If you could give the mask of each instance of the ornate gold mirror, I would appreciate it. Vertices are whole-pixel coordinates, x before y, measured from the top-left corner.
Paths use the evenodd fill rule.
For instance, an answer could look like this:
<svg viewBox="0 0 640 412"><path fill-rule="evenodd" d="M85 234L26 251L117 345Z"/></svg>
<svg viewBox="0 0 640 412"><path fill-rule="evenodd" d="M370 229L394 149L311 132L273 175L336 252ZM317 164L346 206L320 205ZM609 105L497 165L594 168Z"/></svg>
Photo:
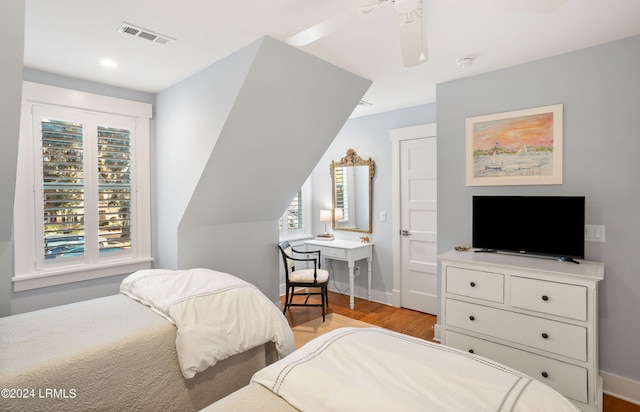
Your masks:
<svg viewBox="0 0 640 412"><path fill-rule="evenodd" d="M341 230L368 233L372 233L372 181L375 171L374 162L371 158L364 160L351 148L347 150L347 155L338 161L331 161L330 170L332 178L332 189L334 213L332 226L334 230Z"/></svg>

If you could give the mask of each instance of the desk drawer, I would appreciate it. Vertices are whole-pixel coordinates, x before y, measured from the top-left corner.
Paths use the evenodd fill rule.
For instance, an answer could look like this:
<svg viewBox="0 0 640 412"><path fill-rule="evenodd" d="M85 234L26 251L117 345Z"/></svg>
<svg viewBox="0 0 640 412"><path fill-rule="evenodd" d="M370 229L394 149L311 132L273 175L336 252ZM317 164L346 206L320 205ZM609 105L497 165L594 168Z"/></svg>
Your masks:
<svg viewBox="0 0 640 412"><path fill-rule="evenodd" d="M455 294L485 300L500 303L504 303L504 275L499 273L488 272L452 267L447 267L446 272L446 289L447 293Z"/></svg>
<svg viewBox="0 0 640 412"><path fill-rule="evenodd" d="M346 250L337 248L323 247L313 246L309 246L309 250L320 250L321 254L321 258L325 258L346 259Z"/></svg>
<svg viewBox="0 0 640 412"><path fill-rule="evenodd" d="M587 321L587 288L583 286L512 276L511 279L511 306L583 321Z"/></svg>
<svg viewBox="0 0 640 412"><path fill-rule="evenodd" d="M587 369L567 363L485 340L446 330L444 343L448 346L463 350L497 361L529 375L550 386L566 396L581 402L587 403L588 399Z"/></svg>
<svg viewBox="0 0 640 412"><path fill-rule="evenodd" d="M547 351L583 361L587 361L587 331L585 327L565 323L503 310L450 299L446 299L445 305L447 325L462 328L479 333Z"/></svg>

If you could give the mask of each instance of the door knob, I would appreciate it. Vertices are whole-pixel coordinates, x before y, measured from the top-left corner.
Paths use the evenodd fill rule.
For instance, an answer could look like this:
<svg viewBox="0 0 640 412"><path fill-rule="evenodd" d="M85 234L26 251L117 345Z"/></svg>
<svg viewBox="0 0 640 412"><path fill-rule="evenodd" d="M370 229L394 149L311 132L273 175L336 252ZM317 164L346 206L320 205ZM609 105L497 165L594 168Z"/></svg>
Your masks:
<svg viewBox="0 0 640 412"><path fill-rule="evenodd" d="M408 231L410 230L401 230L401 235L404 236L409 236L412 234Z"/></svg>

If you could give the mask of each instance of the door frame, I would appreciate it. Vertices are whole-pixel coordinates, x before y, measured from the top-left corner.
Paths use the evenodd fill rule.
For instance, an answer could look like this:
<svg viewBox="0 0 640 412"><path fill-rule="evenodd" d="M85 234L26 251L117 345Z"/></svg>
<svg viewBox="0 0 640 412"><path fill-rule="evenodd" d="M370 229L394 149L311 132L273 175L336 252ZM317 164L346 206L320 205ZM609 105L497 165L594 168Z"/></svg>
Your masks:
<svg viewBox="0 0 640 412"><path fill-rule="evenodd" d="M401 285L402 281L401 270L401 237L400 233L401 229L400 221L401 217L401 206L400 189L401 185L400 160L400 145L401 141L425 138L437 137L437 131L436 124L432 123L390 130L390 138L392 142L392 245L392 270L393 274L392 297L392 306L397 307L401 307Z"/></svg>

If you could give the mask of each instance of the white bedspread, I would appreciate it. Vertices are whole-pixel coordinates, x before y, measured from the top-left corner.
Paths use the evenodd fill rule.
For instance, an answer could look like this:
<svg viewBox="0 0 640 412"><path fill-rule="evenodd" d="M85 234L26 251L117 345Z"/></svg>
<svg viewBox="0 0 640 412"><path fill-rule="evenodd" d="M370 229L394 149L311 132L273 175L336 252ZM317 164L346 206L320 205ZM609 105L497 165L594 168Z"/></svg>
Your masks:
<svg viewBox="0 0 640 412"><path fill-rule="evenodd" d="M498 363L451 348L379 328L341 328L316 338L289 356L257 372L251 380L264 386L296 408L303 411L425 411L493 411L555 411L578 411L568 400L551 388L534 379Z"/></svg>
<svg viewBox="0 0 640 412"><path fill-rule="evenodd" d="M135 272L122 281L120 292L146 305L177 326L176 349L182 374L187 379L224 359L270 341L275 342L278 353L282 358L294 350L293 335L286 319L275 305L253 285L229 274L214 271L209 269L169 270L154 269Z"/></svg>

